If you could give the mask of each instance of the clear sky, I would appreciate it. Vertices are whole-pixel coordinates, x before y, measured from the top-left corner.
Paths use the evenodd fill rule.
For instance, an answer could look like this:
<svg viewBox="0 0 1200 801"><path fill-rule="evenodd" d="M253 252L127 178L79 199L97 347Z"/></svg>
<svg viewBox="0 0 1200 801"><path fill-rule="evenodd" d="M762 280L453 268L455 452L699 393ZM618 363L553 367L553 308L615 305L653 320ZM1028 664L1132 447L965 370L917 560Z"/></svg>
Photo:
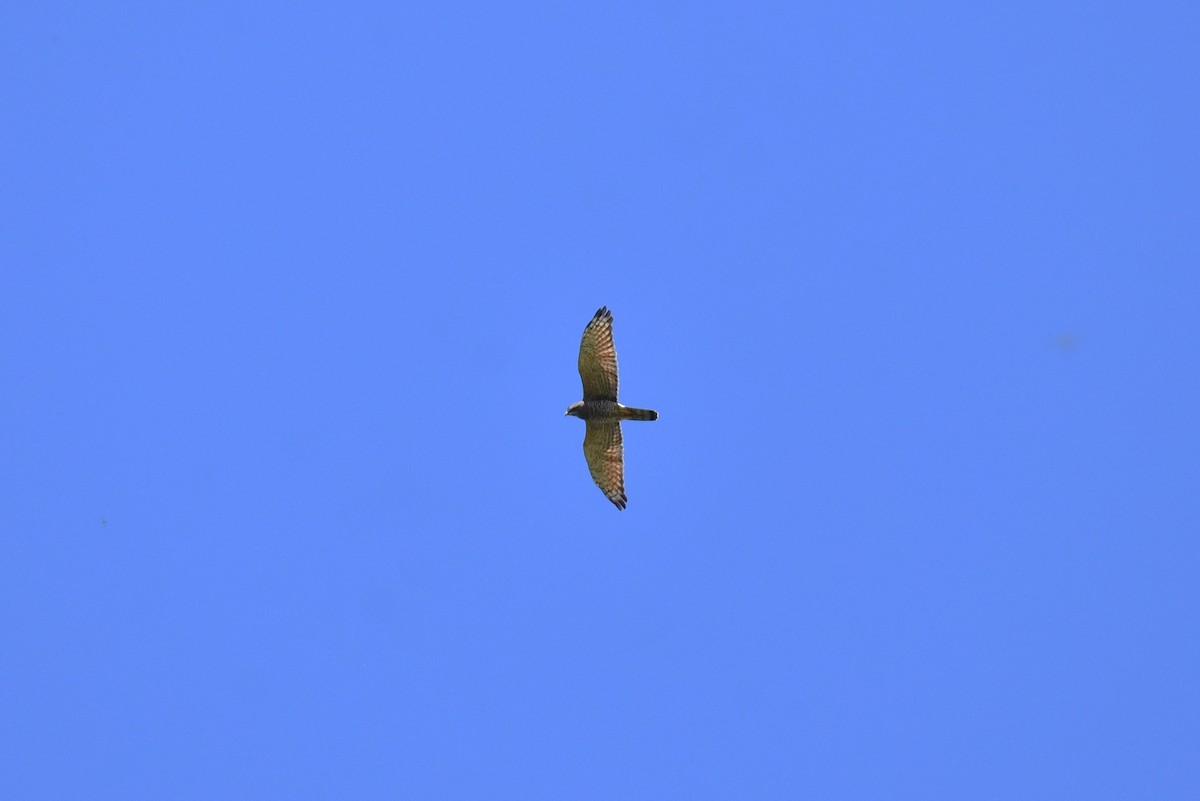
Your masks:
<svg viewBox="0 0 1200 801"><path fill-rule="evenodd" d="M1200 799L1200 6L1194 3L443 3L8 3L0 19L0 797L6 799ZM581 451L583 425L562 412L582 395L575 363L582 328L601 304L614 310L623 402L660 410L658 422L625 424L628 510L618 512L590 481Z"/></svg>

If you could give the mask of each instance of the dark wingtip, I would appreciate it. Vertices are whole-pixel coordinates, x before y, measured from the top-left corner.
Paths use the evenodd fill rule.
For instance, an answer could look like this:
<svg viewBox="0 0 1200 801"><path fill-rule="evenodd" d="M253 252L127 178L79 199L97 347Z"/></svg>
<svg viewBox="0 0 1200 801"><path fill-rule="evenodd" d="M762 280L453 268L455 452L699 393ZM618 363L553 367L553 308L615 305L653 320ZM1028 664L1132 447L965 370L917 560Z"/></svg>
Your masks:
<svg viewBox="0 0 1200 801"><path fill-rule="evenodd" d="M611 313L606 306L602 306L594 315L594 319L598 319L606 317L611 317Z"/></svg>

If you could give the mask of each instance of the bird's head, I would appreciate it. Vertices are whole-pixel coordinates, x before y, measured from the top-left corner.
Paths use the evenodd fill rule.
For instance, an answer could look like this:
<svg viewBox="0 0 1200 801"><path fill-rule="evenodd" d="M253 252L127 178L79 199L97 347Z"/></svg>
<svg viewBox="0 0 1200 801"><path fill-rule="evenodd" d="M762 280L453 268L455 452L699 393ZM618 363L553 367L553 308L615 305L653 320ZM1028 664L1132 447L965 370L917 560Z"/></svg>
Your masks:
<svg viewBox="0 0 1200 801"><path fill-rule="evenodd" d="M565 414L568 416L573 416L580 417L580 414L585 404L581 401L575 403L568 407Z"/></svg>

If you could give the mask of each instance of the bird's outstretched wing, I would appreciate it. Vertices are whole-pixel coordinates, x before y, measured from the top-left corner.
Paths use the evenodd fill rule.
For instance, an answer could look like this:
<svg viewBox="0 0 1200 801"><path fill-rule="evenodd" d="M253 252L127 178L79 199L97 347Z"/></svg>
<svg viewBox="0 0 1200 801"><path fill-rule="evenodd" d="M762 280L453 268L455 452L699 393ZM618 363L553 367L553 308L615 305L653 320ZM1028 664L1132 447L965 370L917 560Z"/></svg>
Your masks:
<svg viewBox="0 0 1200 801"><path fill-rule="evenodd" d="M612 328L612 314L606 307L601 307L585 328L580 348L578 367L582 379L584 400L617 400L618 384L618 368Z"/></svg>
<svg viewBox="0 0 1200 801"><path fill-rule="evenodd" d="M627 503L623 480L623 447L620 423L615 421L587 421L583 448L592 478L608 499L620 509L624 509Z"/></svg>

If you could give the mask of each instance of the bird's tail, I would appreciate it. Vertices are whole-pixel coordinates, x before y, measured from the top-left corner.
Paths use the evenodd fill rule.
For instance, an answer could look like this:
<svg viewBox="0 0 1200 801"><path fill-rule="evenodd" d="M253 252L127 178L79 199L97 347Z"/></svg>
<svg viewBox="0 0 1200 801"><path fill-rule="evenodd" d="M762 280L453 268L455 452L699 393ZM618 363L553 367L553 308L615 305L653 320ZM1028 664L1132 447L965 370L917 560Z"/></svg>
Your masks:
<svg viewBox="0 0 1200 801"><path fill-rule="evenodd" d="M630 407L622 407L621 412L622 419L634 420L651 421L658 419L658 413L653 410Z"/></svg>

